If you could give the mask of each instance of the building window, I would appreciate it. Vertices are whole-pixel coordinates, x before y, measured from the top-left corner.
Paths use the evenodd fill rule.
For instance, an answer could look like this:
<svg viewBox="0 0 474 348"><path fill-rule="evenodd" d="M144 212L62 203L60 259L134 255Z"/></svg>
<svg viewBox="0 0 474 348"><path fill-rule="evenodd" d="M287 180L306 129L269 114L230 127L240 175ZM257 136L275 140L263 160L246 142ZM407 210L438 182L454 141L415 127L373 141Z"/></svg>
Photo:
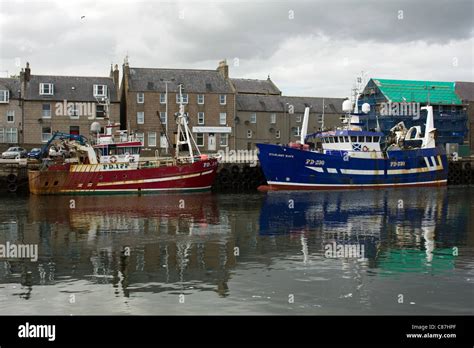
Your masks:
<svg viewBox="0 0 474 348"><path fill-rule="evenodd" d="M168 148L168 141L166 136L164 132L161 132L160 135L160 148L164 149Z"/></svg>
<svg viewBox="0 0 474 348"><path fill-rule="evenodd" d="M302 120L302 116L300 115L296 115L296 122L301 122Z"/></svg>
<svg viewBox="0 0 474 348"><path fill-rule="evenodd" d="M279 130L277 130L275 134L275 137L278 139L280 139L281 135L281 131Z"/></svg>
<svg viewBox="0 0 474 348"><path fill-rule="evenodd" d="M0 90L0 103L8 103L9 101L9 91L7 90Z"/></svg>
<svg viewBox="0 0 474 348"><path fill-rule="evenodd" d="M196 142L197 146L202 147L204 146L204 134L202 133L197 133L196 136Z"/></svg>
<svg viewBox="0 0 474 348"><path fill-rule="evenodd" d="M15 119L15 114L14 110L8 110L6 115L7 119L7 122L10 123L14 123Z"/></svg>
<svg viewBox="0 0 474 348"><path fill-rule="evenodd" d="M152 147L156 147L157 143L157 133L155 132L148 132L148 146Z"/></svg>
<svg viewBox="0 0 474 348"><path fill-rule="evenodd" d="M226 95L221 95L223 94L219 95L219 99L220 105L226 105Z"/></svg>
<svg viewBox="0 0 474 348"><path fill-rule="evenodd" d="M252 130L247 130L247 138L252 138Z"/></svg>
<svg viewBox="0 0 474 348"><path fill-rule="evenodd" d="M204 95L200 94L197 96L197 103L202 105L203 103L204 105Z"/></svg>
<svg viewBox="0 0 474 348"><path fill-rule="evenodd" d="M51 104L42 104L42 118L51 118Z"/></svg>
<svg viewBox="0 0 474 348"><path fill-rule="evenodd" d="M323 122L323 116L322 115L318 115L318 124L322 124Z"/></svg>
<svg viewBox="0 0 474 348"><path fill-rule="evenodd" d="M103 105L97 104L96 107L96 118L104 118L106 113L105 110L105 106Z"/></svg>
<svg viewBox="0 0 474 348"><path fill-rule="evenodd" d="M222 133L220 135L220 145L221 147L225 147L228 146L228 134Z"/></svg>
<svg viewBox="0 0 474 348"><path fill-rule="evenodd" d="M257 117L256 113L251 113L250 116L250 122L255 124L257 121Z"/></svg>
<svg viewBox="0 0 474 348"><path fill-rule="evenodd" d="M272 124L276 124L276 113L272 113L270 116L270 123Z"/></svg>
<svg viewBox="0 0 474 348"><path fill-rule="evenodd" d="M78 119L79 117L79 109L77 104L75 103L70 103L72 104L68 105L67 111L70 118L74 119Z"/></svg>
<svg viewBox="0 0 474 348"><path fill-rule="evenodd" d="M3 128L0 128L0 143L5 143L4 130Z"/></svg>
<svg viewBox="0 0 474 348"><path fill-rule="evenodd" d="M219 124L221 125L225 125L227 124L226 113L220 113Z"/></svg>
<svg viewBox="0 0 474 348"><path fill-rule="evenodd" d="M52 136L51 127L42 127L42 142L46 142L50 140L51 136Z"/></svg>
<svg viewBox="0 0 474 348"><path fill-rule="evenodd" d="M205 123L205 117L204 112L198 112L198 124L200 125L204 125Z"/></svg>
<svg viewBox="0 0 474 348"><path fill-rule="evenodd" d="M93 93L94 97L106 97L107 95L107 86L105 85L94 85L93 88Z"/></svg>
<svg viewBox="0 0 474 348"><path fill-rule="evenodd" d="M40 92L39 90L40 95L53 95L54 93L54 87L52 83L40 83Z"/></svg>
<svg viewBox="0 0 474 348"><path fill-rule="evenodd" d="M302 135L300 133L300 126L293 128L293 134L294 136L298 136Z"/></svg>
<svg viewBox="0 0 474 348"><path fill-rule="evenodd" d="M142 143L143 146L144 144L144 133L142 132L136 132L136 139Z"/></svg>
<svg viewBox="0 0 474 348"><path fill-rule="evenodd" d="M160 112L160 121L162 124L166 124L167 122L167 117L166 112Z"/></svg>
<svg viewBox="0 0 474 348"><path fill-rule="evenodd" d="M18 141L18 136L17 128L6 128L6 142L9 143L15 143L15 145Z"/></svg>
<svg viewBox="0 0 474 348"><path fill-rule="evenodd" d="M73 135L80 135L80 127L78 126L70 126L70 130L69 133Z"/></svg>
<svg viewBox="0 0 474 348"><path fill-rule="evenodd" d="M161 93L160 96L160 104L166 104L166 93Z"/></svg>
<svg viewBox="0 0 474 348"><path fill-rule="evenodd" d="M188 104L188 94L182 94L182 100L183 104ZM179 104L180 102L179 97L181 96L178 94L176 94L176 103Z"/></svg>
<svg viewBox="0 0 474 348"><path fill-rule="evenodd" d="M138 94L137 92L137 103L139 104L143 104L144 102L144 94L143 92L139 92Z"/></svg>
<svg viewBox="0 0 474 348"><path fill-rule="evenodd" d="M137 112L137 124L144 124L144 112Z"/></svg>

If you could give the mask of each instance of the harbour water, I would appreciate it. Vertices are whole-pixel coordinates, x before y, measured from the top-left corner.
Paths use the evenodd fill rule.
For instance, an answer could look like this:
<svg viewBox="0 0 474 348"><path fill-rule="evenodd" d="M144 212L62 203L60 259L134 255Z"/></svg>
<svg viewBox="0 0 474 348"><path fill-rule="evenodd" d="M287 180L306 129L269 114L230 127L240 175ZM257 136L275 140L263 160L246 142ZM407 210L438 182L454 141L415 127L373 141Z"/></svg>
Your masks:
<svg viewBox="0 0 474 348"><path fill-rule="evenodd" d="M9 243L38 245L37 260L0 257L0 313L5 314L43 315L122 314L169 315L178 314L305 314L312 315L351 314L474 314L474 188L457 187L436 189L399 189L327 192L272 192L264 194L213 194L118 196L4 196L0 198L0 246Z"/></svg>

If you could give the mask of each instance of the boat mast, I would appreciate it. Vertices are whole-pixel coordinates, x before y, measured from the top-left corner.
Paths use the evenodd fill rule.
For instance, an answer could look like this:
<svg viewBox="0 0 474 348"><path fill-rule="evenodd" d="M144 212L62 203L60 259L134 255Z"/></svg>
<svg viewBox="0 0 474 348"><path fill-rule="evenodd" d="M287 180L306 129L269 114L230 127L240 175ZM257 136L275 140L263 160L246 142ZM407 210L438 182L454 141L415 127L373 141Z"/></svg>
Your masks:
<svg viewBox="0 0 474 348"><path fill-rule="evenodd" d="M192 163L194 163L194 158L193 143L196 150L197 155L201 155L200 151L191 134L188 124L188 115L184 111L184 107L182 91L182 84L179 84L179 111L177 117L177 123L178 127L177 132L176 157L177 159L179 156L179 146L185 144L188 146L189 154Z"/></svg>

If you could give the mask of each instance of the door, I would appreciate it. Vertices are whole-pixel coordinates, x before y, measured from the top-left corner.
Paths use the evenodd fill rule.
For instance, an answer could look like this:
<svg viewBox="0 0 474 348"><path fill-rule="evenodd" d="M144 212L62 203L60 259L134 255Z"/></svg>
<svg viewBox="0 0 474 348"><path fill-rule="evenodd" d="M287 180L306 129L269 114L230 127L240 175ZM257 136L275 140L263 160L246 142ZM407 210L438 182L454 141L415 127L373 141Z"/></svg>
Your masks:
<svg viewBox="0 0 474 348"><path fill-rule="evenodd" d="M208 136L208 151L216 151L216 137L214 133L209 133Z"/></svg>

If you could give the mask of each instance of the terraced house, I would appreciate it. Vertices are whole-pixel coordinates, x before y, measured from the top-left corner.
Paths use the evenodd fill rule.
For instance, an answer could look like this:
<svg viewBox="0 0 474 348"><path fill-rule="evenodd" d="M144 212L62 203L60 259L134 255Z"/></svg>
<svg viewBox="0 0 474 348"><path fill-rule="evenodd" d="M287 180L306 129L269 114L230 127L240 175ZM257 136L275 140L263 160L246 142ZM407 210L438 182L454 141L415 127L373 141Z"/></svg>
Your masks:
<svg viewBox="0 0 474 348"><path fill-rule="evenodd" d="M91 123L97 121L104 126L109 122L115 123L120 121L120 106L118 95L119 72L118 67L110 71L109 77L42 75L32 75L29 63L20 73L20 77L15 79L0 79L0 98L3 94L3 102L0 107L0 111L4 116L0 125L3 130L0 134L0 140L5 146L19 144L28 148L40 146L48 141L56 130L64 133L89 135Z"/></svg>
<svg viewBox="0 0 474 348"><path fill-rule="evenodd" d="M10 145L15 145L19 143L19 136L21 135L22 117L22 113L20 97L21 93L20 88L20 83L19 79L13 78L0 78L0 150L3 150Z"/></svg>
<svg viewBox="0 0 474 348"><path fill-rule="evenodd" d="M123 68L123 75L121 89L121 119L122 127L134 132L143 143L145 155L168 155L176 145L177 126L175 120L175 115L179 110L179 85L182 85L185 110L189 116L189 124L197 144L203 152L215 152L228 146L233 143L233 126L235 114L235 95L228 77L228 67L225 62L221 62L216 70L185 69L145 68L130 67L126 59Z"/></svg>

